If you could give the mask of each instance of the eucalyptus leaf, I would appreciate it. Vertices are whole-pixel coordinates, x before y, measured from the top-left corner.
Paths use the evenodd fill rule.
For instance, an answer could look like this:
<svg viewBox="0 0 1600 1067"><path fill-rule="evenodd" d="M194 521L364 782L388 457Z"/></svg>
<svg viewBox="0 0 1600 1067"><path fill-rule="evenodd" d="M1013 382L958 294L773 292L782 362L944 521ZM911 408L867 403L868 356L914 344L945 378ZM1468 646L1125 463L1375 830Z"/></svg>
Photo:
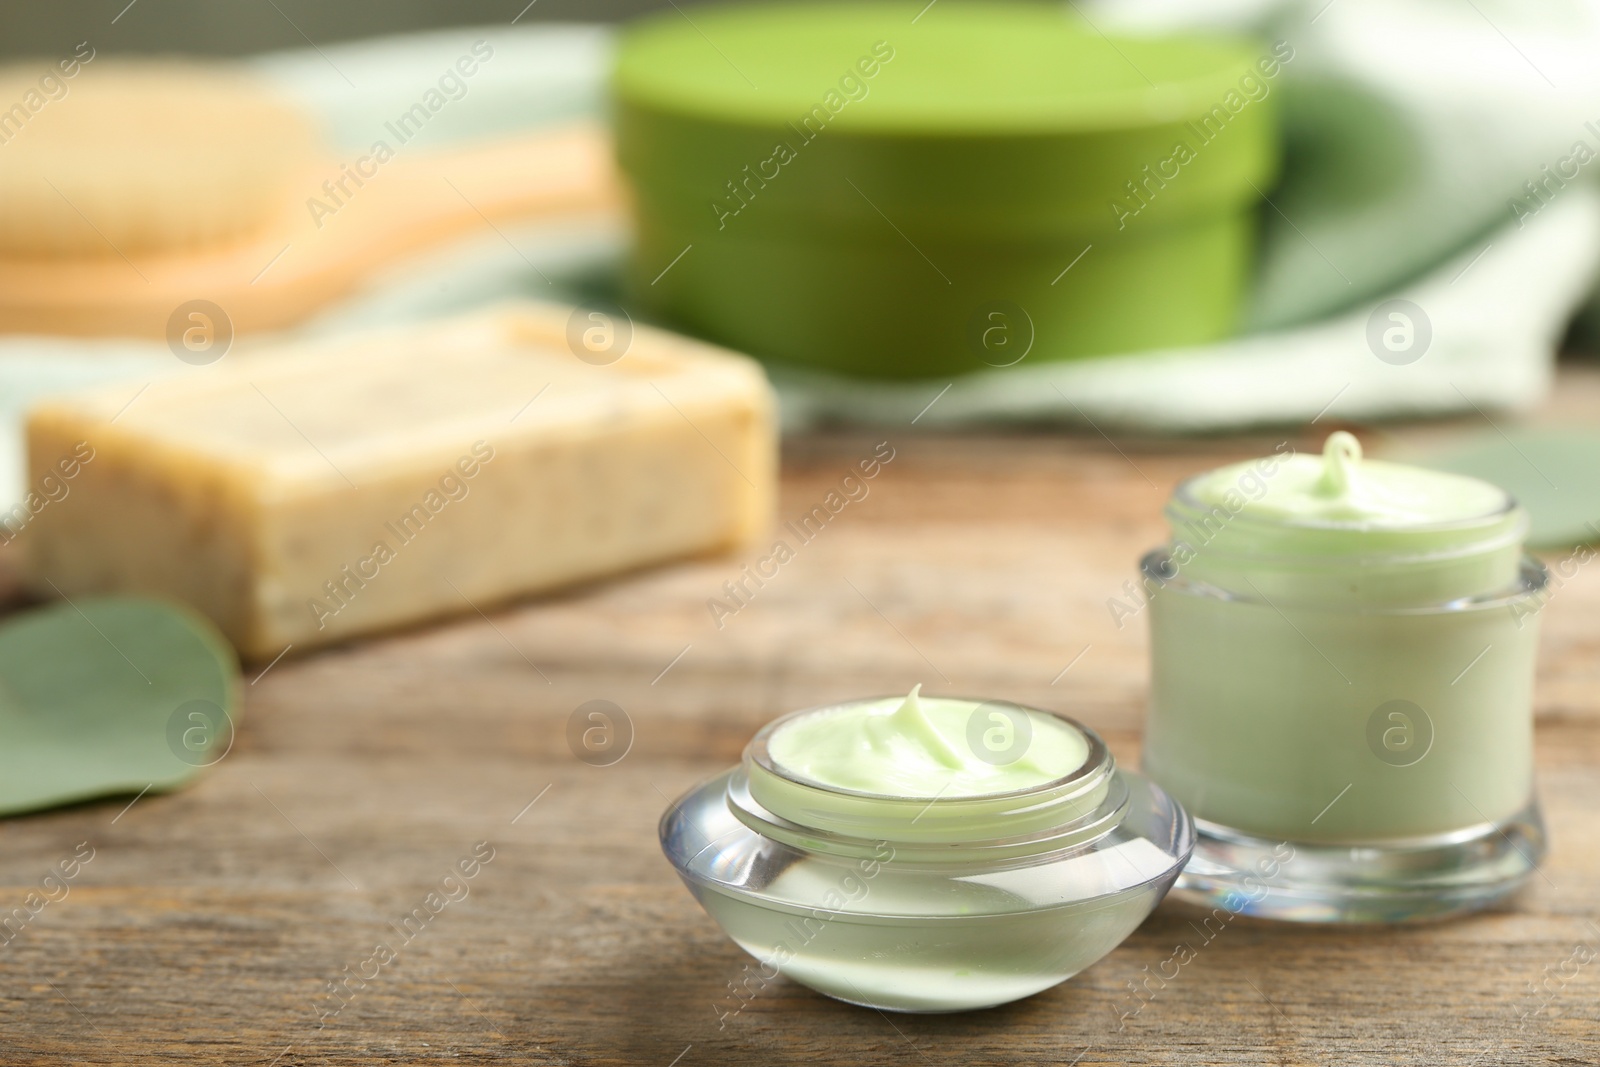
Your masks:
<svg viewBox="0 0 1600 1067"><path fill-rule="evenodd" d="M231 749L240 698L237 661L230 646L210 622L189 609L133 596L63 602L23 612L0 622L0 816L119 794L171 790L182 786Z"/></svg>
<svg viewBox="0 0 1600 1067"><path fill-rule="evenodd" d="M1480 431L1415 459L1423 466L1484 479L1510 492L1527 509L1532 524L1527 542L1534 548L1554 549L1600 540L1600 433L1579 427L1554 426Z"/></svg>

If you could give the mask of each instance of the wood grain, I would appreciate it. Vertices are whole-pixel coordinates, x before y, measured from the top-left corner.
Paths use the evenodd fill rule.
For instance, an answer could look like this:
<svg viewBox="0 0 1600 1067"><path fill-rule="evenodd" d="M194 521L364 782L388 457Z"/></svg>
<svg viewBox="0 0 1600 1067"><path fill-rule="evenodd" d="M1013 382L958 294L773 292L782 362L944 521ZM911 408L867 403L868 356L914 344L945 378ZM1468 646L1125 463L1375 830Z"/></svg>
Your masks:
<svg viewBox="0 0 1600 1067"><path fill-rule="evenodd" d="M0 913L15 906L81 841L96 851L59 899L0 948L0 1063L314 1063L757 1064L1582 1064L1600 1059L1600 962L1562 967L1578 945L1600 952L1600 567L1584 568L1547 606L1538 696L1541 791L1555 845L1549 864L1518 899L1495 912L1445 924L1399 929L1320 929L1234 920L1136 1016L1126 986L1194 936L1185 907L1169 902L1107 959L1060 988L999 1010L951 1016L891 1016L841 1005L780 980L720 1029L714 1006L745 961L680 886L655 845L655 822L670 797L734 760L751 731L776 713L829 699L908 688L1007 697L1066 709L1104 732L1122 761L1136 763L1146 675L1143 620L1118 629L1105 604L1163 533L1159 507L1177 477L1273 446L1278 436L1174 442L1037 434L931 436L908 430L817 435L787 444L781 517L803 514L883 439L896 451L880 475L719 629L705 603L739 575L741 560L708 559L615 580L502 612L281 662L250 679L245 719L232 754L185 794L101 803L0 823ZM624 707L636 731L631 752L612 767L586 767L566 747L566 722L576 705L600 697ZM407 941L396 928L481 840L495 851L467 888ZM1549 419L1600 415L1600 375L1568 371ZM363 967L380 941L396 953L337 1013L326 983ZM1378 450L1398 432L1364 431Z"/></svg>

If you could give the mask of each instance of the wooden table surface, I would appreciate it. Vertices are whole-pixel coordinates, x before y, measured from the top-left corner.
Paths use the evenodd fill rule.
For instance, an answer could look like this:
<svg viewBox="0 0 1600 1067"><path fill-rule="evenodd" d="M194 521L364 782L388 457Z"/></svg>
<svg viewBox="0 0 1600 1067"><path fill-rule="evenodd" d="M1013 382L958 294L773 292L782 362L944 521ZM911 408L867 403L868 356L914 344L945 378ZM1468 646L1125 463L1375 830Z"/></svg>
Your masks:
<svg viewBox="0 0 1600 1067"><path fill-rule="evenodd" d="M1581 1064L1600 1058L1600 565L1583 569L1547 605L1537 700L1539 781L1554 848L1546 868L1513 903L1467 920L1407 928L1334 930L1236 919L1139 1014L1122 1021L1128 985L1192 935L1185 906L1169 901L1113 954L1065 985L1002 1009L948 1016L897 1016L841 1005L781 979L720 1027L717 1007L746 960L686 893L657 848L656 821L671 797L734 761L750 733L777 713L826 700L909 688L1004 697L1068 710L1102 732L1124 763L1136 764L1147 677L1143 621L1118 629L1105 605L1163 533L1158 509L1179 476L1270 449L1284 435L1164 442L1087 434L931 435L909 428L810 436L786 444L781 519L805 512L883 439L896 452L877 480L718 630L706 605L740 569L727 557L672 566L501 611L249 670L245 718L232 753L183 794L117 800L0 822L0 911L9 910L84 841L94 852L61 898L0 949L0 1063L470 1063L675 1065L825 1063L874 1064ZM605 768L583 764L568 747L568 717L592 698L624 708L636 735L625 759ZM493 857L409 938L396 927L473 851ZM1600 416L1600 375L1568 370L1547 419ZM1364 430L1369 449L1452 429ZM350 973L372 976L346 1002L326 990ZM1312 448L1327 427L1288 436Z"/></svg>

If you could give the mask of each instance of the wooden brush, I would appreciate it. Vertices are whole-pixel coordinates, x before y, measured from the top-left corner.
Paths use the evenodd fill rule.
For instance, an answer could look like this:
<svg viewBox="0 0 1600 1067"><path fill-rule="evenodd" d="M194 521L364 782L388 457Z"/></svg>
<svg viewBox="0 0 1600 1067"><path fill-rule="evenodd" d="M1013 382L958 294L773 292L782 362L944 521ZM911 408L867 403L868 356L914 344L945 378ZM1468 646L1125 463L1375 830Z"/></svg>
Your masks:
<svg viewBox="0 0 1600 1067"><path fill-rule="evenodd" d="M98 61L57 82L65 89L40 92L39 75L27 66L0 71L0 241L0 331L86 335L164 336L175 308L200 298L223 308L237 332L289 326L357 287L366 276L405 253L490 227L542 217L615 210L617 202L608 138L591 124L448 149L407 148L394 139L390 157L332 160L307 116L240 74L197 64ZM5 121L10 100L21 101L22 118Z"/></svg>

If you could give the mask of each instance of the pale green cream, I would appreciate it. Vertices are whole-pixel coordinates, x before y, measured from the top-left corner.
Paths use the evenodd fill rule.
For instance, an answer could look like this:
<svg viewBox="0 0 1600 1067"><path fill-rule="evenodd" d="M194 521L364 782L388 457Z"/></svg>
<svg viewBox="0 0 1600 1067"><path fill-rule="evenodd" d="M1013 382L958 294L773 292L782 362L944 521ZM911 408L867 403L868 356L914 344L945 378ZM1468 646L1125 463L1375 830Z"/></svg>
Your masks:
<svg viewBox="0 0 1600 1067"><path fill-rule="evenodd" d="M1181 485L1165 510L1173 529L1171 562L1189 580L1276 604L1361 607L1431 605L1504 591L1518 580L1526 518L1501 489L1477 480L1395 464L1362 460L1359 443L1349 433L1331 433L1321 455L1277 455L1209 472Z"/></svg>
<svg viewBox="0 0 1600 1067"><path fill-rule="evenodd" d="M1506 506L1505 491L1477 479L1363 458L1359 440L1345 431L1331 433L1320 456L1296 454L1269 461L1273 469L1265 470L1260 460L1220 468L1192 482L1191 493L1206 506L1226 504L1231 509L1257 518L1296 521L1352 523L1393 526L1455 522L1484 517Z"/></svg>
<svg viewBox="0 0 1600 1067"><path fill-rule="evenodd" d="M887 796L952 798L980 796L1036 787L1069 775L1083 765L1089 753L1089 743L1079 731L1058 719L1007 704L921 697L919 685L905 697L843 705L797 718L774 733L768 745L772 761L785 770L822 785Z"/></svg>

